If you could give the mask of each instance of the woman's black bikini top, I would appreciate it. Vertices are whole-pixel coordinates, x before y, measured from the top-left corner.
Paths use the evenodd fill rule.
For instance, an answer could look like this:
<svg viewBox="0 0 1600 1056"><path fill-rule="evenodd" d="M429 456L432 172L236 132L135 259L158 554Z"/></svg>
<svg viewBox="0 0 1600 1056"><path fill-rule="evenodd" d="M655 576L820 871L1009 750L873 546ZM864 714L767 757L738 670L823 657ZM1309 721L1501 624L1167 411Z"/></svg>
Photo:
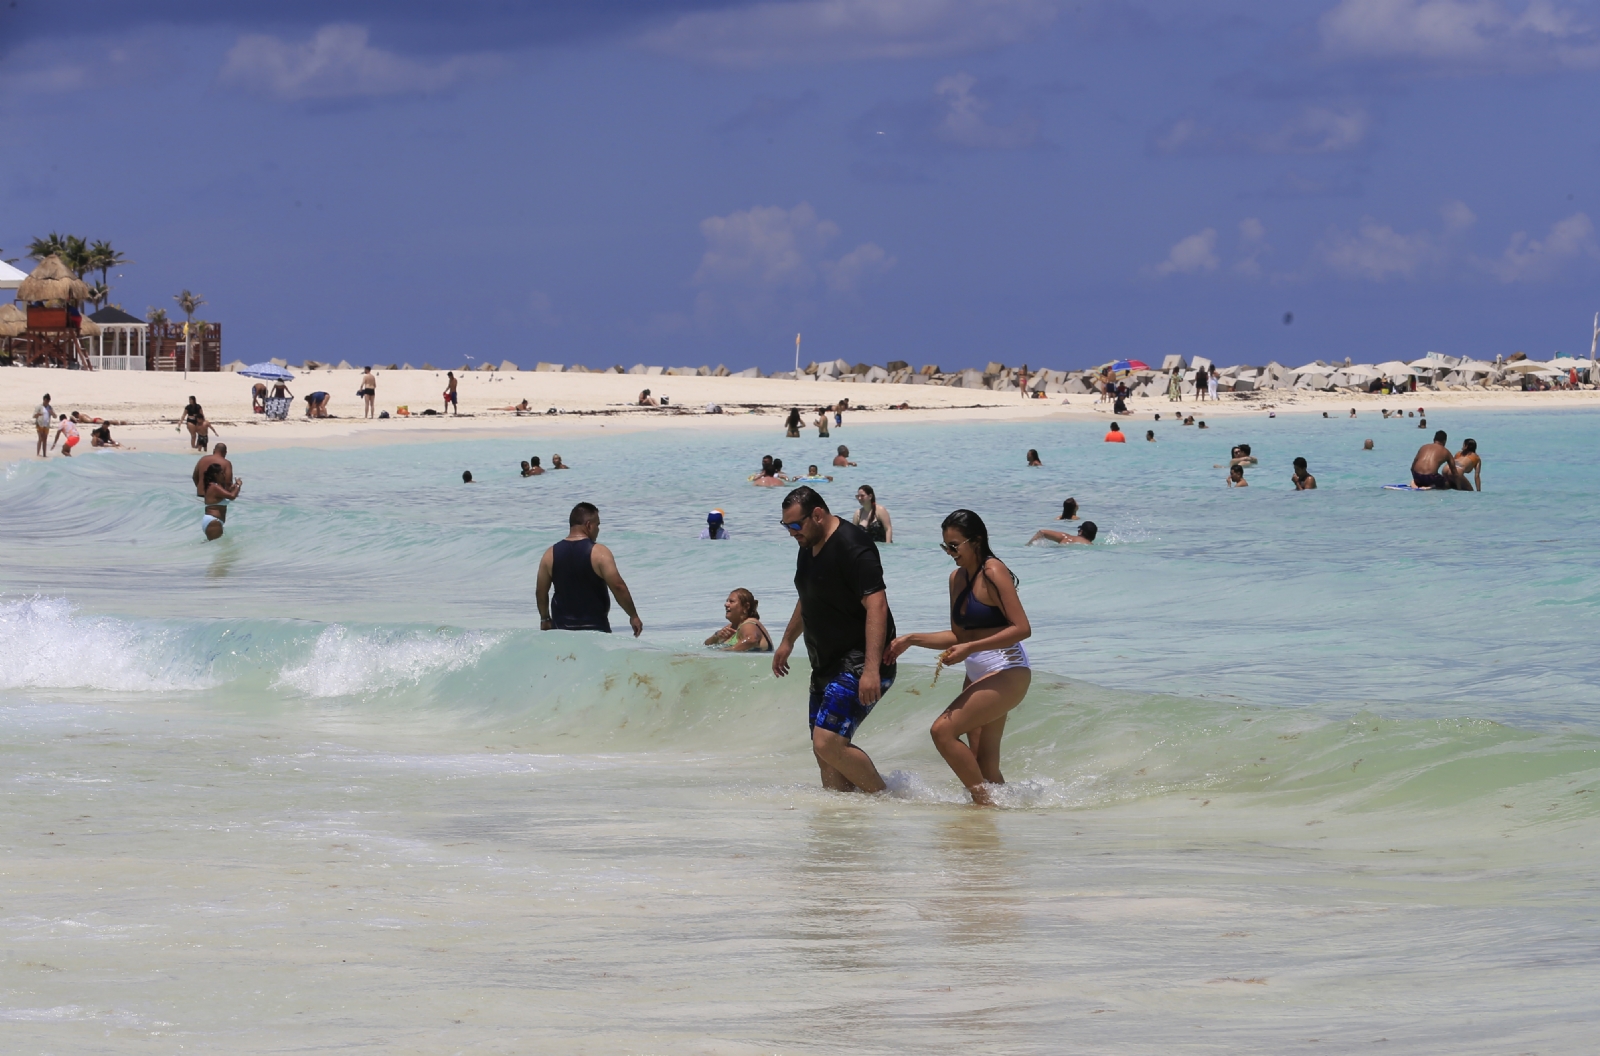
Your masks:
<svg viewBox="0 0 1600 1056"><path fill-rule="evenodd" d="M972 583L969 579L952 604L952 621L955 625L967 630L995 628L1007 626L1010 622L1006 617L1001 607L991 607L977 599L973 593Z"/></svg>

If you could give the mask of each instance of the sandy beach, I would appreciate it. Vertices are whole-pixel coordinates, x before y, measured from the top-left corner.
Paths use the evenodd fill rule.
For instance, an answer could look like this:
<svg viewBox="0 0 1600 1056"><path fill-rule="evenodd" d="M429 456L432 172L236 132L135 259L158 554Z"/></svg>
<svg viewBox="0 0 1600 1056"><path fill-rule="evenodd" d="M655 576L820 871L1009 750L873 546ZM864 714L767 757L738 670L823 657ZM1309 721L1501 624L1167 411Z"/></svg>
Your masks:
<svg viewBox="0 0 1600 1056"><path fill-rule="evenodd" d="M114 430L116 440L147 450L186 450L188 436L175 428L182 407L193 393L216 427L215 438L259 447L438 440L441 436L530 436L647 429L781 430L780 417L797 405L807 416L806 436L814 436L815 408L849 397L852 408L845 421L942 422L1114 419L1111 406L1088 394L1025 400L1013 393L927 385L867 384L769 379L531 372L459 374L460 416L422 416L424 409L440 410L446 377L444 371L379 371L377 409L390 411L390 419L364 419L358 396L360 371L299 372L290 387L297 397L319 390L330 392L330 419L308 420L299 398L287 422L270 422L250 411L251 380L231 373L85 372L21 367L0 371L0 458L24 457L33 450L32 410L47 391L56 409L131 423ZM1140 422L1181 411L1203 419L1270 414L1379 414L1382 409L1444 408L1573 410L1600 407L1600 390L1535 392L1465 390L1383 396L1351 393L1271 392L1176 404L1162 398L1133 398L1125 421ZM639 408L636 396L646 387L671 401L667 408ZM522 416L503 409L526 398L535 412ZM411 417L394 417L398 406L409 406ZM722 414L707 414L709 404L721 406Z"/></svg>

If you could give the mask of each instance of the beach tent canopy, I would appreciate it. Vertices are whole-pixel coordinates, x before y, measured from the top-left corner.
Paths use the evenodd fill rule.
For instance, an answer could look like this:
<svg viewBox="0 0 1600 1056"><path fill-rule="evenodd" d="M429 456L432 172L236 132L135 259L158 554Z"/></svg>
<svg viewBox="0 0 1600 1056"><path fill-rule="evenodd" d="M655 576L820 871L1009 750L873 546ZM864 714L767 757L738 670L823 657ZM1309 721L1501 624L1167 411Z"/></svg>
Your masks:
<svg viewBox="0 0 1600 1056"><path fill-rule="evenodd" d="M16 289L28 275L4 261L0 261L0 289Z"/></svg>
<svg viewBox="0 0 1600 1056"><path fill-rule="evenodd" d="M1316 374L1327 375L1331 373L1333 369L1320 362L1313 362L1293 369L1290 373L1299 374Z"/></svg>
<svg viewBox="0 0 1600 1056"><path fill-rule="evenodd" d="M264 362L251 365L235 372L242 376L272 381L288 381L294 379L294 375L286 369L270 362Z"/></svg>
<svg viewBox="0 0 1600 1056"><path fill-rule="evenodd" d="M87 285L66 268L56 255L51 255L43 260L18 286L18 299L27 302L47 302L51 301L77 303L88 299L89 294Z"/></svg>

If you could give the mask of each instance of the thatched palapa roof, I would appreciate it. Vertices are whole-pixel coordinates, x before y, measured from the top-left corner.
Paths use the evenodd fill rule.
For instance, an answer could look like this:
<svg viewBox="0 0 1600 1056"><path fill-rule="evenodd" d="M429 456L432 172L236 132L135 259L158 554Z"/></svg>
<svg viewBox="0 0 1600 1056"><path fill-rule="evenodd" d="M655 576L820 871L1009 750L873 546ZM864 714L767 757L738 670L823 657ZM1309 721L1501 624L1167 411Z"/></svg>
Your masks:
<svg viewBox="0 0 1600 1056"><path fill-rule="evenodd" d="M72 274L56 255L45 258L18 287L17 299L27 302L68 302L77 303L88 299L88 287L83 281Z"/></svg>
<svg viewBox="0 0 1600 1056"><path fill-rule="evenodd" d="M9 304L0 305L0 337L12 337L19 336L26 328L26 315L13 305Z"/></svg>
<svg viewBox="0 0 1600 1056"><path fill-rule="evenodd" d="M80 336L87 337L97 336L101 334L101 327L89 317L81 317L79 330Z"/></svg>

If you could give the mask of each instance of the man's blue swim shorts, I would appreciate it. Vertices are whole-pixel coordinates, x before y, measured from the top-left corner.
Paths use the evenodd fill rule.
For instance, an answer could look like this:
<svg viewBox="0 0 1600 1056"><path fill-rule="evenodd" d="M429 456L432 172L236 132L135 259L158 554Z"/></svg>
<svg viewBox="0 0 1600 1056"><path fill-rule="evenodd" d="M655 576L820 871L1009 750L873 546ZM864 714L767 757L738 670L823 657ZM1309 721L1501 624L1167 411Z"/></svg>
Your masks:
<svg viewBox="0 0 1600 1056"><path fill-rule="evenodd" d="M862 704L859 698L859 678L854 673L846 671L838 674L820 690L812 690L809 703L810 726L823 728L850 739L875 706ZM893 685L894 678L883 678L880 686L885 693Z"/></svg>

